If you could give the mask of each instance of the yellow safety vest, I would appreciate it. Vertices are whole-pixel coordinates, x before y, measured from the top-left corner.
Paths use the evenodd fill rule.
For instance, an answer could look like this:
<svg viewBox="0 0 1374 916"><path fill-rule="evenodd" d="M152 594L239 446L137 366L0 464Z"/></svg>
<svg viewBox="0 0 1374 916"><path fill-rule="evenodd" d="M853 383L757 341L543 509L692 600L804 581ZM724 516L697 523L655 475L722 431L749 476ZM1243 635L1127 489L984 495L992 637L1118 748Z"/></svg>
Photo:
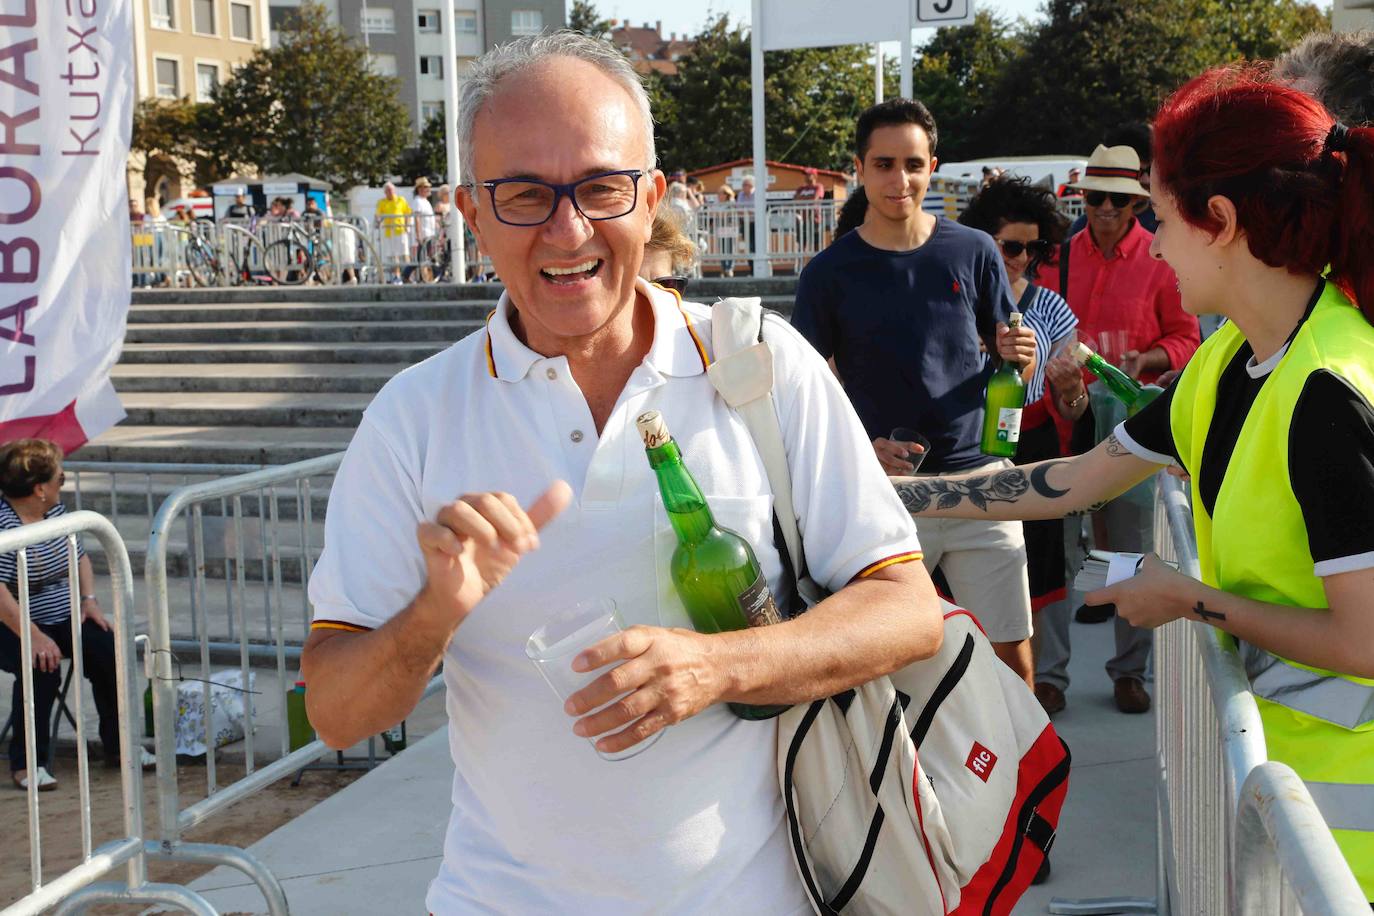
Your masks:
<svg viewBox="0 0 1374 916"><path fill-rule="evenodd" d="M1290 424L1297 401L1310 374L1323 368L1340 376L1370 401L1374 401L1374 329L1336 286L1329 282L1310 315L1259 392L1243 426L1210 516L1193 486L1193 508L1202 580L1213 587L1251 599L1325 613L1328 605L1321 579L1316 576L1302 511L1291 487L1288 462ZM1307 785L1368 898L1374 901L1374 681L1297 663L1240 641L1238 646L1260 709L1269 757L1290 765ZM1230 322L1204 342L1183 373L1171 402L1171 426L1178 453L1194 476L1200 471L1203 447L1215 412L1219 378L1245 340Z"/></svg>

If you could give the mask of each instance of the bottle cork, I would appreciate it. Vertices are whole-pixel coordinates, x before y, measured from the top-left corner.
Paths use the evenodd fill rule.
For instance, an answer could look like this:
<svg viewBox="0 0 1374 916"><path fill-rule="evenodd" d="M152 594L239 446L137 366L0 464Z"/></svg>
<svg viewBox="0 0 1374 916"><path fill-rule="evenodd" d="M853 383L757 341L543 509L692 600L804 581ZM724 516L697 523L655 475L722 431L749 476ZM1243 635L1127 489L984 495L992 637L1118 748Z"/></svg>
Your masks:
<svg viewBox="0 0 1374 916"><path fill-rule="evenodd" d="M650 410L640 415L636 420L636 425L646 448L657 448L668 442L671 437L666 424L660 412L656 410Z"/></svg>
<svg viewBox="0 0 1374 916"><path fill-rule="evenodd" d="M1075 361L1080 365L1085 365L1090 358L1094 355L1091 349L1081 342L1078 342L1072 352Z"/></svg>
<svg viewBox="0 0 1374 916"><path fill-rule="evenodd" d="M1022 313L1014 310L1009 313L1007 323L1009 329L1017 329L1021 327L1022 323Z"/></svg>

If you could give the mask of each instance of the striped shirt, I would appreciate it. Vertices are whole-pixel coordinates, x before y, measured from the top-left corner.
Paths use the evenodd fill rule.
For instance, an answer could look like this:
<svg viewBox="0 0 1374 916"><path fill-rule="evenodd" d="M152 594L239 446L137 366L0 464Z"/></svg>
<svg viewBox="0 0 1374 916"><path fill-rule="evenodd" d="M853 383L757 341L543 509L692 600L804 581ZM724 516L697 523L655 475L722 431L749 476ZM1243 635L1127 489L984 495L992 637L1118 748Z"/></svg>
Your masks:
<svg viewBox="0 0 1374 916"><path fill-rule="evenodd" d="M1026 390L1026 401L1028 405L1039 401L1044 394L1046 382L1045 368L1056 346L1077 329L1078 320L1064 299L1057 292L1029 283L1017 307L1022 313L1025 324L1035 331L1037 350L1036 364Z"/></svg>
<svg viewBox="0 0 1374 916"><path fill-rule="evenodd" d="M59 538L31 545L26 549L30 597L31 620L39 624L59 624L70 618L70 599L68 575L68 556L65 537ZM0 578L17 602L18 596L17 553L0 554ZM0 496L0 531L18 528L24 523L8 501ZM45 513L44 520L60 516L66 512L66 507L59 502ZM78 536L77 543L78 556L84 556L84 549Z"/></svg>

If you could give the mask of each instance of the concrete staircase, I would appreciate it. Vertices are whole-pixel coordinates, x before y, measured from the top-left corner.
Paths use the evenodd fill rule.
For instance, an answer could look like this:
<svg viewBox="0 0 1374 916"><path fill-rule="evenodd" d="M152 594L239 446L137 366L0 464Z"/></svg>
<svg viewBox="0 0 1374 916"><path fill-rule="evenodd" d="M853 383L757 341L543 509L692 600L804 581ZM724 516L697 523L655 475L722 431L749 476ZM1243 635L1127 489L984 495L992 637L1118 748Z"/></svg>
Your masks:
<svg viewBox="0 0 1374 916"><path fill-rule="evenodd" d="M111 375L129 416L121 425L101 435L72 456L73 460L276 465L344 449L372 396L395 373L482 327L500 292L499 285L461 285L182 290L141 290L134 293L123 356ZM724 296L763 295L767 307L790 313L796 279L696 279L691 290L692 299L709 302Z"/></svg>

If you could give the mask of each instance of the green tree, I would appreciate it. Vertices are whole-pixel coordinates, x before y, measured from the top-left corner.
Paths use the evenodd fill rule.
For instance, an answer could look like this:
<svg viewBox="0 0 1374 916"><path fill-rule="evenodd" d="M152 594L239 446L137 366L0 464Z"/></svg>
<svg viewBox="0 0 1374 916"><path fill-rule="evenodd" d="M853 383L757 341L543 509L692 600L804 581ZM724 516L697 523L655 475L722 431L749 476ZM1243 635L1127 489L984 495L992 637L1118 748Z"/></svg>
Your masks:
<svg viewBox="0 0 1374 916"><path fill-rule="evenodd" d="M397 95L397 80L376 74L368 65L367 50L330 22L323 7L308 2L283 32L280 45L257 52L232 78L216 88L203 142L210 156L223 165L248 165L263 173L299 172L330 181L342 189L357 184L376 184L386 177L410 137L409 118Z"/></svg>
<svg viewBox="0 0 1374 916"><path fill-rule="evenodd" d="M416 146L403 150L393 170L400 178L412 183L420 177L438 178L440 182L446 180L448 174L447 163L446 130L444 118L441 114L435 114L427 121Z"/></svg>
<svg viewBox="0 0 1374 916"><path fill-rule="evenodd" d="M1322 27L1327 15L1311 4L1289 0L1089 0L1045 0L1046 21L1036 24L1024 38L1024 51L1004 67L992 100L971 130L977 141L975 155L1068 153L1087 154L1111 127L1125 121L1150 119L1165 96L1202 70L1244 57L1270 58L1313 27Z"/></svg>
<svg viewBox="0 0 1374 916"><path fill-rule="evenodd" d="M667 167L693 168L752 156L750 38L742 25L732 25L725 14L711 21L695 38L692 52L678 61L678 74L654 78L649 84L654 103L660 158ZM873 89L870 49L863 46L769 52L765 59L766 134L769 158L828 168L847 168L850 162L855 117L872 101Z"/></svg>
<svg viewBox="0 0 1374 916"><path fill-rule="evenodd" d="M611 20L603 18L592 0L573 0L569 13L567 28L573 31L581 32L589 36L609 39L613 26Z"/></svg>
<svg viewBox="0 0 1374 916"><path fill-rule="evenodd" d="M917 50L918 55L913 66L913 96L928 106L939 128L938 156L951 162L978 157L986 147L995 147L1002 137L986 115L995 98L999 80L1006 68L1024 52L1023 37L1016 27L994 13L977 11L974 24L962 27L938 29L927 43Z"/></svg>

